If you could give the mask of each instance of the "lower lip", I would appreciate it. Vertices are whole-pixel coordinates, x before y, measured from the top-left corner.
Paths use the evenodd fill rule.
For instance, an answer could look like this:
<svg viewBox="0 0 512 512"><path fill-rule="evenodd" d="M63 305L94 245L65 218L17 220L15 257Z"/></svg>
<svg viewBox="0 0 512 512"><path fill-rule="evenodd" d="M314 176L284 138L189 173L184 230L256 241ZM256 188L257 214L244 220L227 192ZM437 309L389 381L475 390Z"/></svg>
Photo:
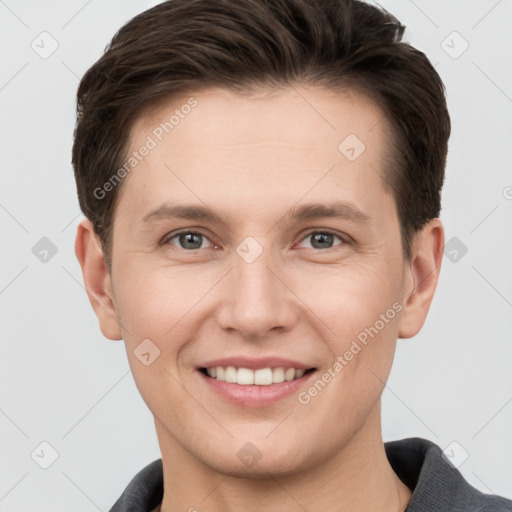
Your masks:
<svg viewBox="0 0 512 512"><path fill-rule="evenodd" d="M249 407L260 407L274 404L288 396L298 392L316 371L311 371L299 378L292 381L285 381L281 383L266 385L241 385L234 383L230 383L210 377L198 370L199 375L212 390L224 398L238 405Z"/></svg>

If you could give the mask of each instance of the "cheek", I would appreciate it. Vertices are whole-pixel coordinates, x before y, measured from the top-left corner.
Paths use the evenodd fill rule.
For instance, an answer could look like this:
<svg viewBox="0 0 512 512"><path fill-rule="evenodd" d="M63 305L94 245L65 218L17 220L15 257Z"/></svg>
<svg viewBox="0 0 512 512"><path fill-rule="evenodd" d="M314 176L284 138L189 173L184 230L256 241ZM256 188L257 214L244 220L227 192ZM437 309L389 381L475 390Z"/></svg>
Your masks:
<svg viewBox="0 0 512 512"><path fill-rule="evenodd" d="M388 265L384 259L369 258L367 262L334 267L319 268L307 273L307 277L296 275L294 291L317 316L317 323L320 319L329 335L329 339L338 340L341 350L348 340L354 339L362 332L378 323L377 327L379 331L391 331L391 327L396 323L397 309L401 309L399 302L401 295L401 274L397 265ZM384 315L384 326L382 322L382 315Z"/></svg>
<svg viewBox="0 0 512 512"><path fill-rule="evenodd" d="M125 270L118 278L119 283L116 287L116 310L126 332L126 340L132 341L136 338L152 336L160 340L172 336L183 320L187 321L189 317L203 307L205 297L223 274L217 271L199 272L190 268L156 267L148 269L134 266Z"/></svg>
<svg viewBox="0 0 512 512"><path fill-rule="evenodd" d="M191 292L187 293L186 279L182 278L175 272L155 271L139 268L133 272L127 265L122 274L118 275L118 284L116 288L116 310L122 329L126 352L135 383L143 399L151 411L160 411L169 407L169 396L176 408L186 407L187 403L181 403L184 397L177 380L176 364L180 351L192 334L190 319L194 317L194 304L198 301L201 290L189 286Z"/></svg>
<svg viewBox="0 0 512 512"><path fill-rule="evenodd" d="M180 380L186 376L181 373L191 371L189 367L183 365L183 354L189 345L193 345L194 341L209 315L209 300L213 297L212 290L223 274L216 271L202 274L189 269L165 268L131 268L126 264L122 274L118 275L115 298L118 317L122 325L123 337L128 358L135 381L142 396L151 410L157 410L159 402L167 395L174 396L179 402L181 395L179 386L172 376Z"/></svg>
<svg viewBox="0 0 512 512"><path fill-rule="evenodd" d="M316 316L315 324L324 333L322 337L330 353L331 363L326 372L336 377L325 375L325 379L333 382L326 386L330 391L322 393L325 407L329 403L342 405L349 403L353 405L352 411L354 415L362 414L373 406L381 391L392 365L398 331L400 313L402 309L400 290L399 269L381 264L340 269L336 272L330 272L320 282L325 284L321 287L306 286L301 293L307 293L307 304Z"/></svg>

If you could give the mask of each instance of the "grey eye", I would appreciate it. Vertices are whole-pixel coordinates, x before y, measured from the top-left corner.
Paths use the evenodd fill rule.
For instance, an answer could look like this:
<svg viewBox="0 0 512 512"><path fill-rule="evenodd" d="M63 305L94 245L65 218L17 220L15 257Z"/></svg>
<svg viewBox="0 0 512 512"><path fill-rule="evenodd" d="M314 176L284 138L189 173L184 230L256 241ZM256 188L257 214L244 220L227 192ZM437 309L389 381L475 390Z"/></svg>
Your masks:
<svg viewBox="0 0 512 512"><path fill-rule="evenodd" d="M183 249L191 250L198 249L202 248L203 241L207 238L203 234L189 231L179 233L169 238L166 242L177 246ZM172 243L171 241L176 239L179 243Z"/></svg>
<svg viewBox="0 0 512 512"><path fill-rule="evenodd" d="M317 249L328 249L334 247L334 241L336 238L342 242L343 242L342 238L338 235L327 231L315 231L311 232L304 237L302 243L306 240L311 240L311 244L312 248Z"/></svg>

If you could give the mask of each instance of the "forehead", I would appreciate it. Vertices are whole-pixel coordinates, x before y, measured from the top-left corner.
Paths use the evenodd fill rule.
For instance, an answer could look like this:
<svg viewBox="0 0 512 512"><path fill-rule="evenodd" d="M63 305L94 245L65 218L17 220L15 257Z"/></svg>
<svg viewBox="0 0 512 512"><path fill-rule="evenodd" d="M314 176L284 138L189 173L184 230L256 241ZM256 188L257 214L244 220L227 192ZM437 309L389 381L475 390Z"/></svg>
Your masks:
<svg viewBox="0 0 512 512"><path fill-rule="evenodd" d="M312 87L291 86L280 89L266 90L243 95L219 88L213 88L172 97L145 111L132 126L128 155L147 147L151 147L127 175L120 196L129 195L128 209L135 214L143 213L149 207L175 197L196 202L202 198L222 202L238 200L238 204L250 204L255 212L278 206L284 194L298 201L307 194L309 199L338 192L353 196L358 190L369 189L367 199L384 192L382 178L389 159L389 124L381 109L364 95L348 91L338 92Z"/></svg>
<svg viewBox="0 0 512 512"><path fill-rule="evenodd" d="M133 124L131 131L131 145L135 146L150 133L161 143L172 143L166 135L179 134L191 141L204 135L204 143L215 144L243 142L254 146L263 140L286 141L313 146L321 143L336 149L338 144L349 132L372 144L386 144L387 140L380 140L380 136L391 127L380 107L365 94L349 90L334 90L297 84L271 89L262 88L255 92L235 92L221 88L209 88L173 96L159 101L141 113ZM374 130L379 123L380 129Z"/></svg>

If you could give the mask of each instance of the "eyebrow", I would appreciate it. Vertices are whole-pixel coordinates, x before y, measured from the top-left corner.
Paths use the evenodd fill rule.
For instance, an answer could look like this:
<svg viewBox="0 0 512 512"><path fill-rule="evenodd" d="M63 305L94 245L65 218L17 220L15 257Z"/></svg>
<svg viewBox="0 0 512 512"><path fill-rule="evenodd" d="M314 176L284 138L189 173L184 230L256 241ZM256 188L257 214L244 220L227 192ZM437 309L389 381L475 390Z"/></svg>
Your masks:
<svg viewBox="0 0 512 512"><path fill-rule="evenodd" d="M341 202L325 203L310 203L291 208L278 222L284 222L306 220L322 218L332 218L341 219L356 223L364 223L370 221L370 215L357 207L348 203ZM233 216L225 213L216 214L210 207L202 206L166 203L146 214L140 221L141 226L147 227L156 222L162 220L178 219L207 221L218 224L229 224Z"/></svg>

